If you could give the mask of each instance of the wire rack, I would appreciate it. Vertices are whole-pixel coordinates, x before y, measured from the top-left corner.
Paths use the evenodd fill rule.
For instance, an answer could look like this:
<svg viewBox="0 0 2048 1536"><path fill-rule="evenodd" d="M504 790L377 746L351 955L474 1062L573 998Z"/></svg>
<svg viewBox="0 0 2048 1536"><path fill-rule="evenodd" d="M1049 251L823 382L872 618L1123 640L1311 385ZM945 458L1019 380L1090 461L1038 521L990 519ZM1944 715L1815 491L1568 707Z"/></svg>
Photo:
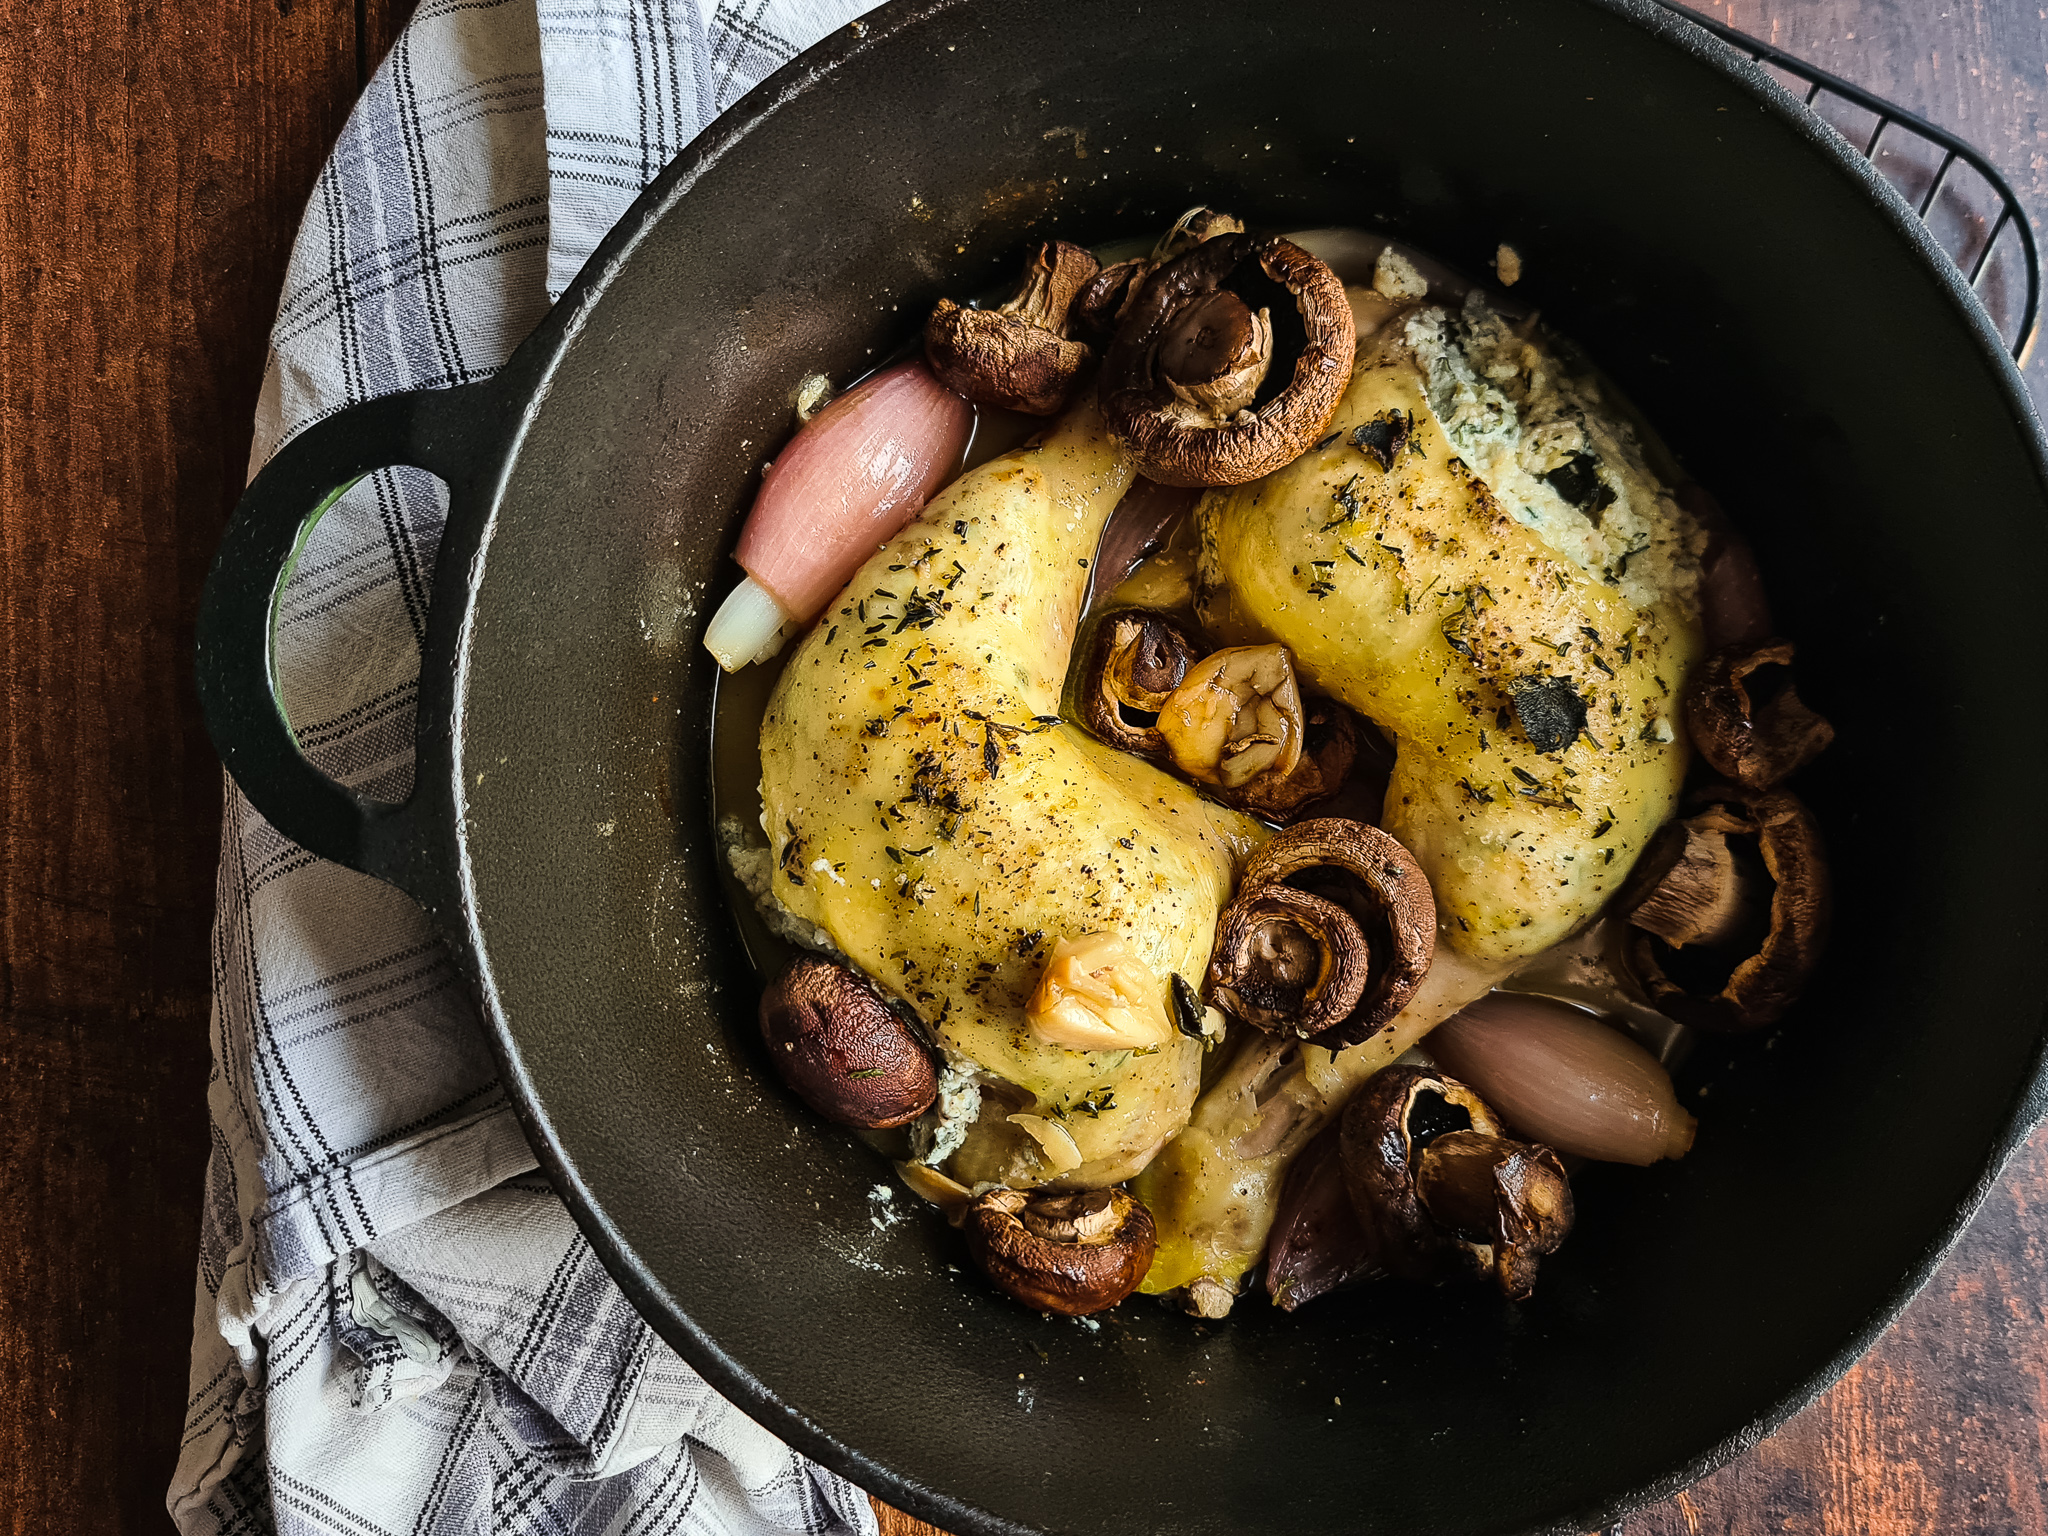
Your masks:
<svg viewBox="0 0 2048 1536"><path fill-rule="evenodd" d="M2016 359L2024 362L2034 337L2041 287L2039 255L2032 226L2018 197L2003 176L1970 144L1918 115L1758 39L1669 0L1658 0L1665 10L1709 32L1766 67L1805 86L1805 105L1897 186L1936 241L1951 256ZM1964 166L1983 185L1972 190L1955 171Z"/></svg>

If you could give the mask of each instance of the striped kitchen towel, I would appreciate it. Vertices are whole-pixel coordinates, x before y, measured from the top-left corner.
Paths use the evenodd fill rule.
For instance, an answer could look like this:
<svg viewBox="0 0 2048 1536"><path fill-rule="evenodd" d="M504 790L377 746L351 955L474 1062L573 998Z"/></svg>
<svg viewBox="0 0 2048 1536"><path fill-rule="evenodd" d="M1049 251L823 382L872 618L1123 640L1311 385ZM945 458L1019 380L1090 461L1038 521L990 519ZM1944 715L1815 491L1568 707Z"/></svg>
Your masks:
<svg viewBox="0 0 2048 1536"><path fill-rule="evenodd" d="M190 1400L169 1507L183 1533L459 1533L873 1532L875 1518L859 1491L802 1458L725 1403L641 1321L595 1258L526 1147L458 974L416 907L392 889L307 854L272 828L228 785L213 939L212 1144L198 1267ZM316 187L285 278L255 429L251 473L307 424L366 397L478 380L502 365L641 187L738 95L868 4L859 0L425 0L358 104ZM336 779L380 798L402 799L410 786L419 647L446 501L430 476L398 470L364 481L324 518L284 592L276 644L281 693L305 753Z"/></svg>

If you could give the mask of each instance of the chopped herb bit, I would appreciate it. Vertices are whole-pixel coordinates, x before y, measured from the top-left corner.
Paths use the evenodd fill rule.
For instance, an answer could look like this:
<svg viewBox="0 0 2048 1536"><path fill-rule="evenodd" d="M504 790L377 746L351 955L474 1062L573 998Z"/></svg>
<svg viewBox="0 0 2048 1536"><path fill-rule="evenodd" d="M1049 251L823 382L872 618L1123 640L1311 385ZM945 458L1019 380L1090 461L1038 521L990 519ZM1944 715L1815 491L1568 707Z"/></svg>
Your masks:
<svg viewBox="0 0 2048 1536"><path fill-rule="evenodd" d="M911 857L924 857L934 852L933 845L918 849L908 849L902 850L905 855Z"/></svg>
<svg viewBox="0 0 2048 1536"><path fill-rule="evenodd" d="M1366 560L1352 547L1347 544L1342 546L1344 554L1356 564L1362 567L1367 565Z"/></svg>
<svg viewBox="0 0 2048 1536"><path fill-rule="evenodd" d="M1590 835L1594 841L1604 837L1616 825L1610 809Z"/></svg>
<svg viewBox="0 0 2048 1536"><path fill-rule="evenodd" d="M1540 676L1516 680L1512 683L1514 712L1531 744L1544 754L1567 749L1584 729L1588 713L1586 703L1569 679Z"/></svg>
<svg viewBox="0 0 2048 1536"><path fill-rule="evenodd" d="M1488 804L1493 803L1495 797L1485 789L1474 786L1468 779L1459 779L1459 784L1469 798L1478 804Z"/></svg>
<svg viewBox="0 0 2048 1536"><path fill-rule="evenodd" d="M1398 410L1388 410L1355 429L1350 438L1351 444L1374 461L1383 472L1390 470L1396 457L1408 446L1411 429L1410 419Z"/></svg>
<svg viewBox="0 0 2048 1536"><path fill-rule="evenodd" d="M863 728L865 734L870 737L877 738L886 736L888 732L889 722L887 718L874 718L867 721Z"/></svg>
<svg viewBox="0 0 2048 1536"><path fill-rule="evenodd" d="M1512 766L1511 770L1512 774L1526 785L1535 786L1541 784L1537 778L1519 766Z"/></svg>
<svg viewBox="0 0 2048 1536"><path fill-rule="evenodd" d="M1357 521L1362 511L1356 490L1360 477L1355 473L1332 493L1332 500L1336 502L1341 510L1337 518L1324 525L1325 531Z"/></svg>
<svg viewBox="0 0 2048 1536"><path fill-rule="evenodd" d="M893 846L885 845L885 853L894 863L901 864L903 857L902 851Z"/></svg>
<svg viewBox="0 0 2048 1536"><path fill-rule="evenodd" d="M1177 972L1170 978L1177 1027L1182 1034L1198 1039L1203 1037L1205 1010L1195 987Z"/></svg>
<svg viewBox="0 0 2048 1536"><path fill-rule="evenodd" d="M881 1075L884 1069L880 1066L862 1069L850 1070L845 1074L849 1079L861 1079L870 1078Z"/></svg>
<svg viewBox="0 0 2048 1536"><path fill-rule="evenodd" d="M1001 762L1001 751L996 734L989 726L984 724L983 767L992 778L999 774Z"/></svg>
<svg viewBox="0 0 2048 1536"><path fill-rule="evenodd" d="M1092 1090L1075 1104L1075 1109L1093 1118L1115 1106L1113 1090L1105 1087Z"/></svg>
<svg viewBox="0 0 2048 1536"><path fill-rule="evenodd" d="M1582 451L1543 478L1564 501L1587 514L1597 525L1605 509L1616 501L1616 492L1599 474L1599 461L1594 455Z"/></svg>
<svg viewBox="0 0 2048 1536"><path fill-rule="evenodd" d="M1341 429L1331 431L1313 445L1315 451L1320 451L1326 449L1342 435Z"/></svg>

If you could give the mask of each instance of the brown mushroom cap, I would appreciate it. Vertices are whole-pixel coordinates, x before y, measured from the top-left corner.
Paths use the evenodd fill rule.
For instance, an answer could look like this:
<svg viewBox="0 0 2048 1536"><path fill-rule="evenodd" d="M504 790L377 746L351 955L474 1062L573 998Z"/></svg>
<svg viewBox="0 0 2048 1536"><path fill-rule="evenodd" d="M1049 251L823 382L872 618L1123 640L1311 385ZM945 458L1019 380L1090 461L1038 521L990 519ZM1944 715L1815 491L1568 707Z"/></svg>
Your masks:
<svg viewBox="0 0 2048 1536"><path fill-rule="evenodd" d="M973 1257L997 1287L1034 1309L1076 1317L1114 1306L1135 1289L1151 1265L1156 1246L1156 1230L1149 1210L1123 1189L1098 1189L1054 1196L1000 1188L986 1191L969 1205L962 1224Z"/></svg>
<svg viewBox="0 0 2048 1536"><path fill-rule="evenodd" d="M1347 1106L1341 1124L1340 1155L1346 1186L1375 1263L1389 1272L1425 1282L1461 1275L1491 1276L1505 1295L1518 1298L1529 1295L1540 1258L1555 1250L1570 1230L1574 1208L1564 1170L1554 1151L1509 1139L1485 1103L1466 1085L1418 1067L1393 1066L1378 1073Z"/></svg>
<svg viewBox="0 0 2048 1536"><path fill-rule="evenodd" d="M1713 1032L1744 1032L1778 1021L1803 992L1825 946L1832 905L1831 883L1819 827L1806 807L1786 790L1751 792L1732 786L1715 786L1700 797L1709 803L1652 846L1651 876L1630 883L1617 902L1631 926L1623 947L1627 963L1655 1008L1682 1023Z"/></svg>
<svg viewBox="0 0 2048 1536"><path fill-rule="evenodd" d="M1326 265L1284 238L1231 234L1211 238L1152 272L1128 307L1106 360L1100 390L1110 428L1128 441L1144 475L1171 485L1238 485L1277 470L1310 446L1332 415L1348 380L1355 352L1355 325L1341 282ZM1306 337L1287 385L1255 410L1250 403L1272 351L1269 323L1226 284L1261 274L1292 297Z"/></svg>
<svg viewBox="0 0 2048 1536"><path fill-rule="evenodd" d="M937 1078L927 1051L909 1027L854 970L816 957L799 957L761 995L759 1027L775 1068L792 1090L822 1116L841 1124L868 1129L903 1125L928 1109L937 1096Z"/></svg>
<svg viewBox="0 0 2048 1536"><path fill-rule="evenodd" d="M1392 836L1366 823L1325 816L1294 823L1261 846L1248 861L1239 884L1239 899L1264 887L1291 884L1309 889L1349 909L1366 941L1370 954L1368 984L1353 1012L1317 1035L1314 1042L1334 1050L1360 1042L1395 1018L1419 988L1433 960L1437 926L1434 899L1426 876L1412 855Z"/></svg>
<svg viewBox="0 0 2048 1536"><path fill-rule="evenodd" d="M1715 770L1746 790L1768 790L1818 756L1835 738L1831 724L1802 703L1788 672L1775 692L1761 699L1753 696L1748 683L1764 668L1788 668L1796 651L1791 640L1771 639L1756 645L1734 645L1712 655L1695 672L1684 701L1686 721L1692 742Z"/></svg>
<svg viewBox="0 0 2048 1536"><path fill-rule="evenodd" d="M1147 756L1164 756L1168 748L1156 725L1158 712L1202 652L1171 615L1147 609L1123 609L1106 614L1097 624L1078 687L1078 703L1085 727L1100 740L1121 750Z"/></svg>
<svg viewBox="0 0 2048 1536"><path fill-rule="evenodd" d="M1244 888L1220 915L1208 973L1208 993L1230 1014L1268 1033L1289 1033L1312 1040L1351 1016L1368 983L1371 961L1369 942L1349 912L1332 901L1286 885L1270 884Z"/></svg>
<svg viewBox="0 0 2048 1536"><path fill-rule="evenodd" d="M1076 295L1071 313L1078 326L1099 340L1110 341L1154 265L1149 259L1137 258L1102 267L1085 283Z"/></svg>
<svg viewBox="0 0 2048 1536"><path fill-rule="evenodd" d="M1492 1272L1503 1294L1519 1299L1532 1293L1539 1260L1557 1250L1572 1226L1575 1210L1568 1179L1557 1153L1549 1148L1473 1131L1453 1131L1437 1137L1423 1151L1416 1168L1415 1193L1432 1218L1468 1241L1492 1249Z"/></svg>
<svg viewBox="0 0 2048 1536"><path fill-rule="evenodd" d="M1070 311L1076 294L1097 272L1097 262L1087 250L1063 241L1047 241L1029 257L1018 294L995 310L970 309L942 298L926 323L925 348L928 363L939 380L977 405L1009 409L1040 416L1056 414L1067 405L1080 374L1094 358L1092 348L1069 337Z"/></svg>

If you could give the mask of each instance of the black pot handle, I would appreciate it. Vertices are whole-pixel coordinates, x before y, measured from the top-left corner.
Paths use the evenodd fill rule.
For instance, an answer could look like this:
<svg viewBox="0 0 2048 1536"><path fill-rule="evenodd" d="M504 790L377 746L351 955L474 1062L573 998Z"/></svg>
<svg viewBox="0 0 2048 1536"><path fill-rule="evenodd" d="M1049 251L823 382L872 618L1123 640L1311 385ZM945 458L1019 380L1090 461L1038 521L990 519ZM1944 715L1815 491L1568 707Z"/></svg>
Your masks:
<svg viewBox="0 0 2048 1536"><path fill-rule="evenodd" d="M264 467L238 502L206 582L197 619L197 688L207 731L231 775L256 809L283 834L318 856L388 881L434 910L448 891L439 866L446 855L433 831L452 810L450 729L424 671L415 734L416 762L413 792L402 806L369 799L331 779L305 759L287 719L276 683L274 641L280 596L317 522L356 482L381 469L408 465L432 473L449 485L450 507L439 565L444 572L470 539L488 473L503 461L504 428L490 383L383 396L347 408L303 430ZM436 594L450 585L437 578Z"/></svg>

